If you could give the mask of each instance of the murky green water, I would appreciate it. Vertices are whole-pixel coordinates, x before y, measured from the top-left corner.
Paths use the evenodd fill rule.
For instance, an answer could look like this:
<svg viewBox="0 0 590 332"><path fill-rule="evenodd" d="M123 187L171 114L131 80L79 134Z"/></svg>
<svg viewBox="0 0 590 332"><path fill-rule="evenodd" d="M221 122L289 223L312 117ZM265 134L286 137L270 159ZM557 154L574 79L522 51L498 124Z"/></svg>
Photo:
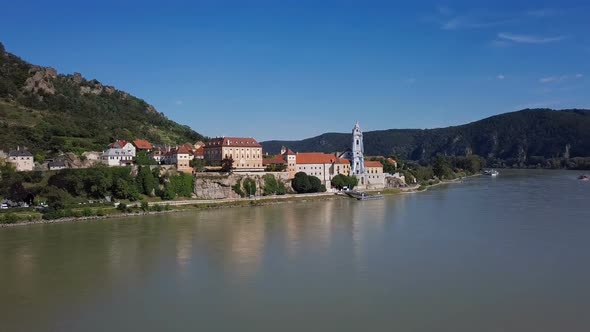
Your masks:
<svg viewBox="0 0 590 332"><path fill-rule="evenodd" d="M392 196L380 201L337 200L326 202L293 203L262 207L214 210L182 214L71 224L41 225L0 230L0 331L525 331L590 331L590 183L576 181L577 172L551 171L504 171L499 178L478 177L459 184L440 187L425 193Z"/></svg>

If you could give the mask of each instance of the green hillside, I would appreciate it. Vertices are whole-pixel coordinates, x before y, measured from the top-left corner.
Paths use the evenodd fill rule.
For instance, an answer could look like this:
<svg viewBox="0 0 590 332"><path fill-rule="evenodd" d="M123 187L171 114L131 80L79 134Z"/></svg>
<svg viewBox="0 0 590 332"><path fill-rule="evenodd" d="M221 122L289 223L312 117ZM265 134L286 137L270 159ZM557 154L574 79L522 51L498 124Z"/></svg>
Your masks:
<svg viewBox="0 0 590 332"><path fill-rule="evenodd" d="M54 69L32 65L6 51L0 42L0 149L7 150L21 145L35 152L41 152L49 154L60 152L80 152L88 150L103 150L108 144L116 139L130 140L136 138L143 138L155 143L174 144L202 140L203 136L188 127L176 123L168 119L143 100L94 80L87 80L79 74L67 75L57 74Z"/></svg>
<svg viewBox="0 0 590 332"><path fill-rule="evenodd" d="M395 129L364 132L365 153L369 155L394 155L404 159L417 160L427 160L438 154L453 156L460 156L468 154L476 154L491 160L504 162L508 165L521 164L541 163L550 158L570 159L576 157L590 157L590 110L575 110L526 109L516 112L502 114L464 125L434 129ZM296 151L321 151L325 152L344 151L350 147L351 135L342 133L327 133L319 136L299 141L269 141L261 143L265 150L275 154L283 144Z"/></svg>

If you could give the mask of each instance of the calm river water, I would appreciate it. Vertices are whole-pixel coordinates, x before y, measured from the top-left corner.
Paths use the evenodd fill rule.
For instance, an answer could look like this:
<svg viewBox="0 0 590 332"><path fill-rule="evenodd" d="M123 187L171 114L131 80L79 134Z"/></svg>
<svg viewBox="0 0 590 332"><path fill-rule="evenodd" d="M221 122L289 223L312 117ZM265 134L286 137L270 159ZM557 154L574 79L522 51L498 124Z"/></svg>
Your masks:
<svg viewBox="0 0 590 332"><path fill-rule="evenodd" d="M465 331L590 331L590 183L576 180L578 172L558 171L503 171L499 178L477 177L458 184L437 187L423 193L390 196L378 201L339 200L283 204L263 207L227 209L125 219L0 229L0 331Z"/></svg>

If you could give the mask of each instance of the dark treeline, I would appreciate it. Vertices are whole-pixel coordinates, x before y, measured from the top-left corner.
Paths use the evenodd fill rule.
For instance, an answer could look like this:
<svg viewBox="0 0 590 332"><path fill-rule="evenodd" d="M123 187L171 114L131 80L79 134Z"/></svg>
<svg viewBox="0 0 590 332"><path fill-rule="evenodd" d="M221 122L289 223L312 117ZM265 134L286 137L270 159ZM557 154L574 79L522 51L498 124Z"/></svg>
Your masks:
<svg viewBox="0 0 590 332"><path fill-rule="evenodd" d="M379 156L394 155L405 160L412 160L423 163L440 154L448 156L463 156L474 154L481 156L487 160L490 165L509 167L580 168L588 167L585 158L590 156L590 110L572 110L528 109L515 112L502 114L464 125L433 129L395 129L364 132L364 146L366 155ZM319 136L298 141L272 141L262 142L264 149L270 153L275 153L284 145L296 151L303 152L317 151L322 152L345 151L350 148L351 135L343 133L327 133Z"/></svg>

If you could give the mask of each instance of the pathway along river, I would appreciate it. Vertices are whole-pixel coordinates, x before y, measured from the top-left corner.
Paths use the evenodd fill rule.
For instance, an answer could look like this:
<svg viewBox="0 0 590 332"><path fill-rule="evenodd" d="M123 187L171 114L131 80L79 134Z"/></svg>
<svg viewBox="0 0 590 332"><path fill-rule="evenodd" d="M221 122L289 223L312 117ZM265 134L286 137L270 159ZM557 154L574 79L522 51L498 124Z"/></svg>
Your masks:
<svg viewBox="0 0 590 332"><path fill-rule="evenodd" d="M441 186L422 193L390 196L378 201L337 200L215 210L78 223L38 225L0 229L0 331L395 331L590 331L590 183L576 180L578 173L565 171L505 171L498 178L480 177L469 179L463 183Z"/></svg>

